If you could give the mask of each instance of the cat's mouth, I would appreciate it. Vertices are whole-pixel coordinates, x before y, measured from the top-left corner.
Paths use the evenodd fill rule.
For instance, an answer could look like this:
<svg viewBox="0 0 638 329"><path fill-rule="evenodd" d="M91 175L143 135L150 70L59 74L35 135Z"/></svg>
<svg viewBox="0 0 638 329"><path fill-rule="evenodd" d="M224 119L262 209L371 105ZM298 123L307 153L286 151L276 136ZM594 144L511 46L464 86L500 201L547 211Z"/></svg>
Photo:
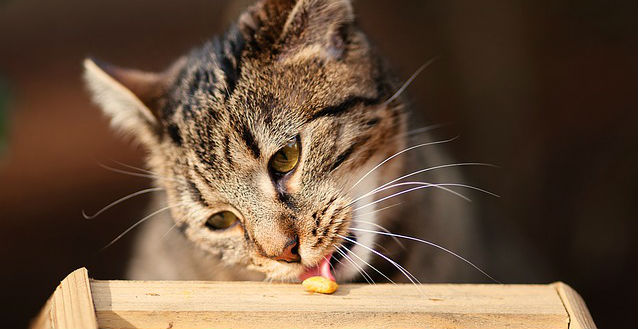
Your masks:
<svg viewBox="0 0 638 329"><path fill-rule="evenodd" d="M333 271L337 266L336 262L340 263L340 259L345 255L341 252L335 254L331 253L325 256L317 266L309 268L306 268L304 272L298 277L302 281L310 277L317 276L321 276L330 280L336 281L335 277L331 270L332 267ZM353 245L356 240L356 236L350 235L350 240L346 241L342 246L344 249L349 250Z"/></svg>
<svg viewBox="0 0 638 329"><path fill-rule="evenodd" d="M331 254L325 256L316 267L306 268L304 272L298 277L302 281L308 278L312 277L319 276L323 277L332 281L336 281L331 269L330 259L333 257L331 252Z"/></svg>

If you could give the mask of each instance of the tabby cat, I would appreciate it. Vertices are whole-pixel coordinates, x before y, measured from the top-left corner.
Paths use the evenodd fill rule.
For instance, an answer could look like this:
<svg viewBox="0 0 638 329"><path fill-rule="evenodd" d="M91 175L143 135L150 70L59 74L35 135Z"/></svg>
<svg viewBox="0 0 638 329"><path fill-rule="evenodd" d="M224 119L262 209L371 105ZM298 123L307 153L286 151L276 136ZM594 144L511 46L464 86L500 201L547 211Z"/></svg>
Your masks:
<svg viewBox="0 0 638 329"><path fill-rule="evenodd" d="M450 163L441 148L446 146L423 130L411 135L400 87L355 22L351 0L261 0L241 14L240 19L223 34L175 61L165 72L153 73L116 67L89 59L85 60L85 78L94 100L111 119L113 127L132 135L148 149L147 165L156 185L152 216L146 217L137 238L128 273L129 279L270 280L295 281L315 274L343 281L466 281L477 272L452 255L429 245L390 236L390 232L431 240L475 260L481 247L470 212L453 185L429 183L459 183L455 167L437 167ZM414 177L397 180L411 169L429 168L418 177L428 177L428 183Z"/></svg>

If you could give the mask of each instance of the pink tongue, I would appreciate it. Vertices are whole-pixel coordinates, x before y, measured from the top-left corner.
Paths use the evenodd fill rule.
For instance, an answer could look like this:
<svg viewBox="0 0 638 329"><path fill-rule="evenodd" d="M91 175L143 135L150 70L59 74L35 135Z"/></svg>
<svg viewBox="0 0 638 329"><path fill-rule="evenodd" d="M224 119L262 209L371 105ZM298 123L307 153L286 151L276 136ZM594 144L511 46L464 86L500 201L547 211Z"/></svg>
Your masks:
<svg viewBox="0 0 638 329"><path fill-rule="evenodd" d="M330 269L330 263L329 261L333 255L331 254L323 258L323 260L316 266L311 268L307 268L305 272L300 275L300 280L304 280L311 277L317 276L321 276L328 279L332 281L336 281Z"/></svg>

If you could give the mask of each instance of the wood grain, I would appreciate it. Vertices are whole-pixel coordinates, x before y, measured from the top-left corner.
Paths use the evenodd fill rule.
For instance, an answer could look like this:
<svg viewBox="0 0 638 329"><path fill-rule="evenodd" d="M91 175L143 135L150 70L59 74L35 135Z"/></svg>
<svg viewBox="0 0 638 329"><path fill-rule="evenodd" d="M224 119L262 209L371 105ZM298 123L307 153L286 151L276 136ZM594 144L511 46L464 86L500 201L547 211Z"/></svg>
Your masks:
<svg viewBox="0 0 638 329"><path fill-rule="evenodd" d="M375 285L343 284L334 295L312 294L304 291L299 284L272 284L257 282L130 281L105 281L89 279L85 268L73 272L62 281L30 326L35 329L64 328L103 329L114 328L252 328L274 327L297 328L548 328L587 329L596 327L582 298L569 286L560 282L547 285L487 285L457 284L403 285L380 284Z"/></svg>
<svg viewBox="0 0 638 329"><path fill-rule="evenodd" d="M568 328L570 317L554 285L449 285L443 284L423 285L418 289L411 285L397 285L385 284L369 285L351 284L342 285L334 295L311 294L304 291L299 284L272 284L252 282L178 282L108 281L90 280L99 328L259 328L268 327L305 328L519 328Z"/></svg>
<svg viewBox="0 0 638 329"><path fill-rule="evenodd" d="M570 317L569 329L595 329L596 326L587 307L581 296L576 291L566 284L561 282L558 282L553 284L557 291Z"/></svg>
<svg viewBox="0 0 638 329"><path fill-rule="evenodd" d="M94 308L87 270L84 267L71 273L60 283L39 314L30 326L34 329L67 328L97 329L98 326Z"/></svg>

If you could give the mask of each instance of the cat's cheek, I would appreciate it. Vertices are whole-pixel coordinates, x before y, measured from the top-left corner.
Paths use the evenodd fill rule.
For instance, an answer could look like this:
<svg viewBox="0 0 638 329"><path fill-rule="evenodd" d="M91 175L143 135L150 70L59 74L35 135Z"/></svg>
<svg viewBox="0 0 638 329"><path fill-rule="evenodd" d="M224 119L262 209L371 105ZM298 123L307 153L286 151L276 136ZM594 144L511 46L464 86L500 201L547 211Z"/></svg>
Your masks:
<svg viewBox="0 0 638 329"><path fill-rule="evenodd" d="M220 260L224 263L228 265L244 264L249 262L249 258L244 244L243 231L239 226L241 225L235 225L237 226L222 232L213 232L208 229L203 228L199 229L188 229L184 232L187 239L191 241L194 245L205 253Z"/></svg>

